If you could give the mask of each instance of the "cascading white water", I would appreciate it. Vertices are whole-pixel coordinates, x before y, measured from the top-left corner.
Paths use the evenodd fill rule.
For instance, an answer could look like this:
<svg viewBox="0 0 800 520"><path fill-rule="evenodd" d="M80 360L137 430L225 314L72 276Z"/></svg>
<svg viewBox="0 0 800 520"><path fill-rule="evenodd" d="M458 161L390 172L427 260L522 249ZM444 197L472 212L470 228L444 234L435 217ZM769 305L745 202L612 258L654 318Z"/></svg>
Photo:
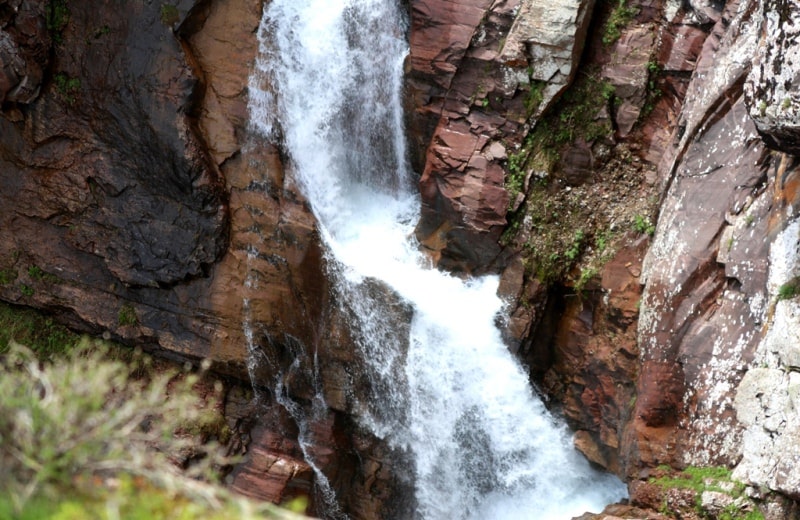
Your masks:
<svg viewBox="0 0 800 520"><path fill-rule="evenodd" d="M569 433L547 411L529 386L528 377L504 346L494 321L504 307L497 295L497 276L465 281L431 268L412 240L419 204L406 163L400 97L406 26L397 0L272 0L266 6L259 33L261 51L250 87L252 123L263 133L282 142L295 178L312 205L330 253L338 294L353 316L353 326L377 392L371 403L363 403L362 422L391 444L409 451L414 461L417 517L425 519L566 519L622 498L626 492L620 480L597 472L573 449ZM388 324L385 304L371 289L377 279L411 305L413 314L409 337L397 337Z"/></svg>

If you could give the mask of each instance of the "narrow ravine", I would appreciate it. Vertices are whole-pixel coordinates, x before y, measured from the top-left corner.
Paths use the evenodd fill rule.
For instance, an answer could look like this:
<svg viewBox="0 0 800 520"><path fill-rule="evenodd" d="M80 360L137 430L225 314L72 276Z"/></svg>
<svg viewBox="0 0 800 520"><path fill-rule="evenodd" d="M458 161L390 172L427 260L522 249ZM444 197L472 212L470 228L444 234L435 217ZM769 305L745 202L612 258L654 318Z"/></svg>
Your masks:
<svg viewBox="0 0 800 520"><path fill-rule="evenodd" d="M406 51L406 23L397 0L274 0L267 4L259 32L260 54L250 87L252 125L282 146L290 160L288 168L312 206L328 249L337 297L352 319L351 327L372 374L374 393L370 402L362 404L361 422L393 446L408 452L413 461L418 519L566 519L590 510L597 511L626 495L624 486L617 478L596 472L573 448L569 431L549 413L530 387L527 375L504 346L495 322L505 309L497 295L497 277L464 280L433 269L412 238L420 203L406 160L401 101L402 64ZM408 338L396 333L384 297L389 290L409 305L413 315Z"/></svg>

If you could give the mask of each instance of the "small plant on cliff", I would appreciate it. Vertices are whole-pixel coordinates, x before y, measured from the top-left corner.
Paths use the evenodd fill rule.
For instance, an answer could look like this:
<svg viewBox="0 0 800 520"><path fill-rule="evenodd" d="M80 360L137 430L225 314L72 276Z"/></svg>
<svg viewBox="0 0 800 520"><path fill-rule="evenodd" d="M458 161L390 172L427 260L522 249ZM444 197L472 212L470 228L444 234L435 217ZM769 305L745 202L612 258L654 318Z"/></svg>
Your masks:
<svg viewBox="0 0 800 520"><path fill-rule="evenodd" d="M571 262L578 258L583 248L585 235L584 231L581 229L577 229L574 235L571 243L567 249L564 254L565 258Z"/></svg>
<svg viewBox="0 0 800 520"><path fill-rule="evenodd" d="M56 44L62 43L63 39L63 32L69 21L70 13L65 0L50 0L47 5L47 15L46 20L47 28L51 35L51 37Z"/></svg>
<svg viewBox="0 0 800 520"><path fill-rule="evenodd" d="M134 307L130 304L123 304L118 313L118 324L121 326L127 326L134 325L138 324L138 319Z"/></svg>
<svg viewBox="0 0 800 520"><path fill-rule="evenodd" d="M530 88L524 102L525 104L526 112L529 117L538 109L544 98L544 89L548 83L543 81L531 80Z"/></svg>
<svg viewBox="0 0 800 520"><path fill-rule="evenodd" d="M509 203L513 205L518 194L523 190L525 177L525 165L527 158L527 151L523 149L516 153L509 154L507 166L508 173L506 177L505 187L509 195L510 202Z"/></svg>
<svg viewBox="0 0 800 520"><path fill-rule="evenodd" d="M796 277L791 280L781 285L778 291L777 297L778 301L792 299L800 295L800 277Z"/></svg>
<svg viewBox="0 0 800 520"><path fill-rule="evenodd" d="M635 215L634 217L633 228L636 232L653 236L655 229L655 225L651 222L649 218L642 215Z"/></svg>
<svg viewBox="0 0 800 520"><path fill-rule="evenodd" d="M0 271L0 285L8 285L12 283L17 278L18 274L16 270L10 269L4 269Z"/></svg>
<svg viewBox="0 0 800 520"><path fill-rule="evenodd" d="M171 4L162 4L160 11L160 17L163 24L168 26L172 26L180 20L180 14L176 6Z"/></svg>
<svg viewBox="0 0 800 520"><path fill-rule="evenodd" d="M75 102L75 95L79 92L81 84L80 79L71 77L61 71L55 75L53 79L56 90L70 105Z"/></svg>
<svg viewBox="0 0 800 520"><path fill-rule="evenodd" d="M656 60L651 59L647 64L648 79L647 86L645 103L639 115L640 120L649 116L654 109L659 99L663 96L663 92L658 85L662 71L661 67Z"/></svg>
<svg viewBox="0 0 800 520"><path fill-rule="evenodd" d="M619 39L623 28L631 22L638 12L637 9L626 6L628 0L618 0L617 4L612 10L604 27L602 40L605 45L611 45Z"/></svg>
<svg viewBox="0 0 800 520"><path fill-rule="evenodd" d="M35 265L33 265L28 268L28 275L34 280L41 280L45 274L42 270L42 269Z"/></svg>

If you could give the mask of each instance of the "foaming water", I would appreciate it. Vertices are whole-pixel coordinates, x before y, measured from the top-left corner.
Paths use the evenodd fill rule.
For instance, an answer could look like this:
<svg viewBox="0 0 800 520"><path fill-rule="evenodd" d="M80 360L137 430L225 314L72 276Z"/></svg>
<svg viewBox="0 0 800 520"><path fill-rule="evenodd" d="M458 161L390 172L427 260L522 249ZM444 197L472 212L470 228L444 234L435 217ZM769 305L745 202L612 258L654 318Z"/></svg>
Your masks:
<svg viewBox="0 0 800 520"><path fill-rule="evenodd" d="M406 26L398 5L389 0L274 0L267 5L259 31L261 51L251 83L251 116L254 127L282 144L290 159L294 177L311 203L335 266L332 273L339 298L352 316L354 335L369 367L376 395L364 406L361 421L395 446L407 450L414 462L416 517L424 519L566 519L625 497L625 488L617 478L597 472L573 449L570 433L550 415L532 391L525 372L509 353L494 322L505 310L497 294L498 278L490 276L466 281L432 269L412 238L420 204L406 163L400 97ZM413 311L409 335L401 337L392 326L385 292L370 290L377 281L408 303Z"/></svg>

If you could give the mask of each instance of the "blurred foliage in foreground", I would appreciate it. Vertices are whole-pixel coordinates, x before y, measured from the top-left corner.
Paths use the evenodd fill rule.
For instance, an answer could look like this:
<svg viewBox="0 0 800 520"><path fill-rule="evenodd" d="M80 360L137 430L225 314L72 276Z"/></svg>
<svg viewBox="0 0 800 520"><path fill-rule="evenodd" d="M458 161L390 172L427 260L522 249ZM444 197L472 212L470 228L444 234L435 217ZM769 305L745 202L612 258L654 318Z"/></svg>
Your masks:
<svg viewBox="0 0 800 520"><path fill-rule="evenodd" d="M62 355L40 357L11 339L0 346L0 503L0 520L81 519L202 519L299 518L288 511L235 497L214 482L216 469L231 463L217 442L198 441L197 432L206 429L205 422L218 419L208 412L209 403L191 390L199 377L186 371L160 372L149 370L147 356L130 356L124 361L114 359L105 343L84 338Z"/></svg>

